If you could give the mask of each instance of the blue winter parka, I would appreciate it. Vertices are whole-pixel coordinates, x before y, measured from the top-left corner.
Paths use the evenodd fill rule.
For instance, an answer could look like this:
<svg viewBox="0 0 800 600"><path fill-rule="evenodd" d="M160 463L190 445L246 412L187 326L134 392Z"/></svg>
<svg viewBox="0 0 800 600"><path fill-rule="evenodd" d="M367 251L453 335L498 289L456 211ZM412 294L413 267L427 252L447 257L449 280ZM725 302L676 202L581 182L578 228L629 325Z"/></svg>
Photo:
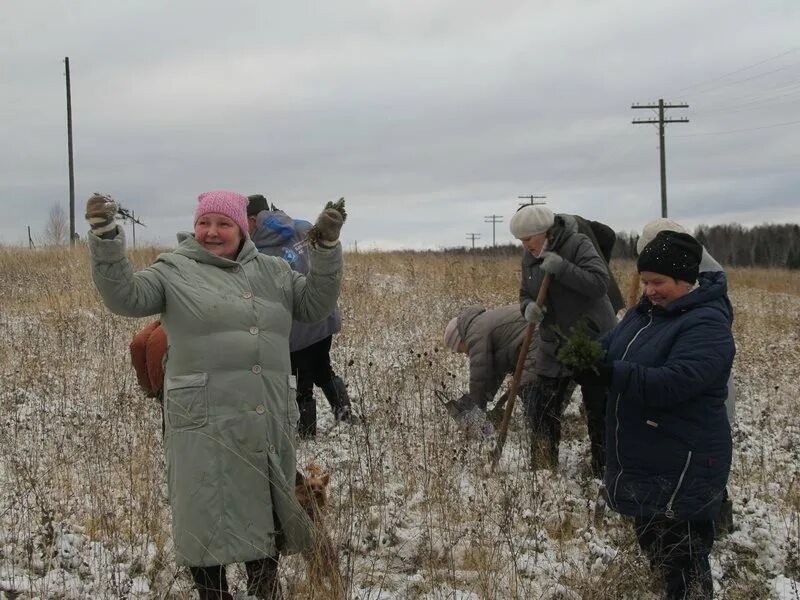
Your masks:
<svg viewBox="0 0 800 600"><path fill-rule="evenodd" d="M605 360L614 366L606 414L607 452L606 488L610 506L620 513L642 517L659 516L681 520L713 519L717 515L731 465L732 445L730 425L726 413L727 384L735 352L732 330L732 308L727 295L727 279L724 272L701 273L697 287L665 308L654 305L644 297L602 341L607 352Z"/></svg>

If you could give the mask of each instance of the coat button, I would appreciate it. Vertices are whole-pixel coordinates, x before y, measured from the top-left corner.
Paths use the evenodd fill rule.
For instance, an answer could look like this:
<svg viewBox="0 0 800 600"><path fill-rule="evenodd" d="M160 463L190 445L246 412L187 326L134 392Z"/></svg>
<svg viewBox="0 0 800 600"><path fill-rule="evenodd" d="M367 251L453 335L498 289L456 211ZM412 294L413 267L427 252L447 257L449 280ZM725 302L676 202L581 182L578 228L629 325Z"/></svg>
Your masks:
<svg viewBox="0 0 800 600"><path fill-rule="evenodd" d="M250 327L249 332L253 335L257 335L259 331L259 330L257 327L253 326L254 327Z"/></svg>
<svg viewBox="0 0 800 600"><path fill-rule="evenodd" d="M258 405L256 408L256 412L259 414L264 414L265 412L265 407L262 405Z"/></svg>
<svg viewBox="0 0 800 600"><path fill-rule="evenodd" d="M232 273L238 273L240 272L240 268L237 264L237 266L234 266L231 270Z"/></svg>
<svg viewBox="0 0 800 600"><path fill-rule="evenodd" d="M262 369L261 365L257 364L253 366L251 370L254 374L257 374L261 373Z"/></svg>
<svg viewBox="0 0 800 600"><path fill-rule="evenodd" d="M269 452L274 453L276 452L274 445L270 444L269 448Z"/></svg>
<svg viewBox="0 0 800 600"><path fill-rule="evenodd" d="M252 298L252 293L248 291L243 293L243 298L248 299Z"/></svg>

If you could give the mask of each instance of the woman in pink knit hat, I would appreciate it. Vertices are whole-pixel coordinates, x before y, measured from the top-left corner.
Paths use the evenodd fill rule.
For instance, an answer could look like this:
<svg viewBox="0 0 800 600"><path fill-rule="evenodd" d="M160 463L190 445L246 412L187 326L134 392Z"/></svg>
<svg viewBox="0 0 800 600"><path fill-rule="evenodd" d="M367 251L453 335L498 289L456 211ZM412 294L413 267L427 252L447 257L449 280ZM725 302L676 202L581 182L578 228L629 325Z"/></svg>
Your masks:
<svg viewBox="0 0 800 600"><path fill-rule="evenodd" d="M118 207L110 197L96 194L87 201L86 217L92 229L88 236L94 282L106 306L117 315L140 317L158 314L169 341L163 389L166 464L176 563L190 568L201 599L230 599L224 565L245 562L248 593L261 598L282 598L277 571L279 553L291 554L308 548L313 542L313 525L294 497L298 411L294 378L290 373L289 336L292 320L314 322L325 318L337 304L342 274L342 252L338 237L345 216L335 209L325 209L316 222L318 236L310 246L310 270L306 276L293 271L285 260L259 253L248 234L247 197L229 190L201 193L194 215L194 233L180 233L176 250L161 254L151 266L134 273L126 254L124 230L113 221Z"/></svg>

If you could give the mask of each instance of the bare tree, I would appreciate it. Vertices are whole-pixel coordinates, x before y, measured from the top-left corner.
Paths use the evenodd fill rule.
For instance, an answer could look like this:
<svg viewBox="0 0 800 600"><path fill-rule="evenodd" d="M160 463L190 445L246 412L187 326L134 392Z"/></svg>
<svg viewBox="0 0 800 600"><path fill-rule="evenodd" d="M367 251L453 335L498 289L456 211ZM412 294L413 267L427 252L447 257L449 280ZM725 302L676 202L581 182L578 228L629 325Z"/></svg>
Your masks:
<svg viewBox="0 0 800 600"><path fill-rule="evenodd" d="M61 204L53 203L50 208L47 221L45 226L44 237L46 243L54 245L64 245L68 240L68 224L66 212Z"/></svg>

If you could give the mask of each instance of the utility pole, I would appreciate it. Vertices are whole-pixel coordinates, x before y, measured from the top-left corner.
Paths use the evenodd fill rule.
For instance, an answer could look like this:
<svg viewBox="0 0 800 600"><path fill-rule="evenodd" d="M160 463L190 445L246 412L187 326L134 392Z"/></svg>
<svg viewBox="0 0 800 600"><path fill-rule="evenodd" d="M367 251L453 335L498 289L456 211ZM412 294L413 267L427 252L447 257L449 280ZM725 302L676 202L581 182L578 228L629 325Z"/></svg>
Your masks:
<svg viewBox="0 0 800 600"><path fill-rule="evenodd" d="M125 221L130 221L132 224L132 229L133 247L136 248L136 241L135 228L136 224L143 226L145 226L145 224L138 220L135 216L134 210L129 211L121 206L119 206L117 212L117 216L119 216Z"/></svg>
<svg viewBox="0 0 800 600"><path fill-rule="evenodd" d="M485 216L485 220L484 222L493 224L492 230L493 238L492 236L493 241L492 245L496 248L496 239L495 234L496 224L503 222L502 216L493 214L489 216Z"/></svg>
<svg viewBox="0 0 800 600"><path fill-rule="evenodd" d="M34 244L32 239L30 230L30 226L27 226L28 239L29 243L29 249L33 249L34 248Z"/></svg>
<svg viewBox="0 0 800 600"><path fill-rule="evenodd" d="M74 178L73 150L72 129L71 93L70 78L69 57L65 57L64 61L66 74L66 90L67 112L68 153L69 182L70 204L70 230L69 237L71 246L75 245L75 201Z"/></svg>
<svg viewBox="0 0 800 600"><path fill-rule="evenodd" d="M469 240L470 238L472 242L472 248L474 251L475 247L475 239L479 238L481 234L477 233L467 233L466 236Z"/></svg>
<svg viewBox="0 0 800 600"><path fill-rule="evenodd" d="M661 209L662 217L666 218L668 215L667 204L666 181L665 156L665 144L664 125L667 123L689 123L688 119L684 118L676 119L664 119L664 112L666 108L689 108L688 104L665 104L663 99L659 99L658 104L632 104L631 109L658 109L658 119L641 120L633 119L632 124L659 124L660 169L661 185Z"/></svg>
<svg viewBox="0 0 800 600"><path fill-rule="evenodd" d="M542 205L547 203L545 202L536 202L533 200L540 199L546 199L546 196L529 195L525 196L518 196L519 199L528 199L529 202L520 203L519 202L520 206L533 205Z"/></svg>

